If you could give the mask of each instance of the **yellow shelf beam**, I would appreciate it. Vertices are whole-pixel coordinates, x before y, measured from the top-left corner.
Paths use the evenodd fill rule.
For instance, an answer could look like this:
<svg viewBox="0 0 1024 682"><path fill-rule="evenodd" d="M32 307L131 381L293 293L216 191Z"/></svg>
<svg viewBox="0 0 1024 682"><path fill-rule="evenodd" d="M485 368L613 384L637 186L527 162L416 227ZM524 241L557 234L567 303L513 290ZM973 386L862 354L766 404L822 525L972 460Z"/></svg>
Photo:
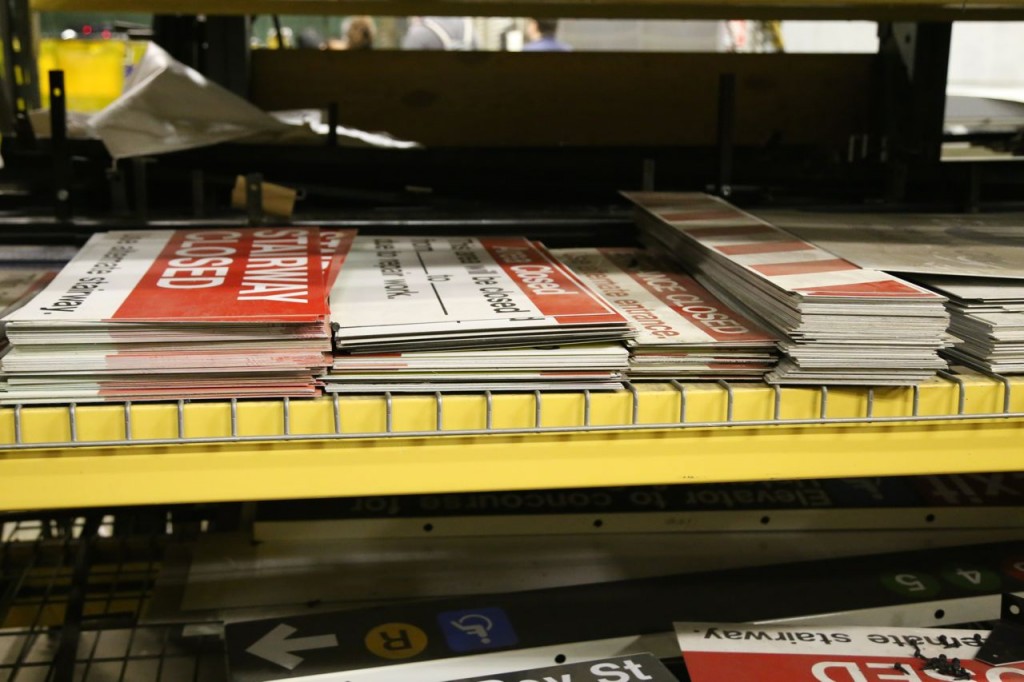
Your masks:
<svg viewBox="0 0 1024 682"><path fill-rule="evenodd" d="M949 20L995 19L1003 20L1024 18L1024 1L1006 0L951 2L935 0L785 0L781 2L760 0L528 0L435 0L426 4L420 0L32 0L31 7L38 11L144 12L166 14L197 14L220 15L267 14L345 15L358 14L405 16L409 15L593 17L597 18L796 19Z"/></svg>
<svg viewBox="0 0 1024 682"><path fill-rule="evenodd" d="M848 426L721 428L507 436L364 439L328 441L161 446L134 446L131 450L103 448L67 452L46 450L27 457L9 456L0 462L0 510L76 507L526 489L787 479L980 472L1024 469L1024 419L994 421Z"/></svg>
<svg viewBox="0 0 1024 682"><path fill-rule="evenodd" d="M68 407L0 408L0 510L546 488L1024 470L1024 377L1008 384L980 376L967 376L962 389L954 380L938 378L915 391L909 388L846 389L788 388L777 393L763 384L709 385L641 384L632 392L543 394L540 402L530 394L485 396L395 396L391 398L355 396L332 399L293 401L219 402L132 405L129 409L131 444L126 439L125 407L116 405L81 405L74 409L74 434ZM668 427L679 420L685 403L683 427ZM842 422L812 423L822 417ZM503 432L483 433L488 425ZM1004 412L1014 417L990 418Z"/></svg>

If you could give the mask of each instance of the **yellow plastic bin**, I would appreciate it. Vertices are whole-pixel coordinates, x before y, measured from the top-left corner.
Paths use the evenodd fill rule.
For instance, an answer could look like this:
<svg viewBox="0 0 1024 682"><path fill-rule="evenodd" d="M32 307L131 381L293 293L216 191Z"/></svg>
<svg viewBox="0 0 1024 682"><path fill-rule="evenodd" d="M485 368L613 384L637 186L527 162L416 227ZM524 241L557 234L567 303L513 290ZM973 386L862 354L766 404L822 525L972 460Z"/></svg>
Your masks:
<svg viewBox="0 0 1024 682"><path fill-rule="evenodd" d="M144 50L144 45L116 39L104 40L67 40L45 39L41 41L38 62L42 92L42 105L47 108L49 101L49 70L64 70L68 110L92 113L101 110L117 98L122 93L126 69L137 62Z"/></svg>

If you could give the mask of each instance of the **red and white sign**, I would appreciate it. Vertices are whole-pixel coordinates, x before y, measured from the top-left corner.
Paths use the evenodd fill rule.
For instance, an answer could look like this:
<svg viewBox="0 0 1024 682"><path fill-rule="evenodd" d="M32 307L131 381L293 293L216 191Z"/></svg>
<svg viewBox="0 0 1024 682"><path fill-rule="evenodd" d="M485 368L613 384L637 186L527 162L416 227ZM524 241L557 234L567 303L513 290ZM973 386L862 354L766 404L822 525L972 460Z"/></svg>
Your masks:
<svg viewBox="0 0 1024 682"><path fill-rule="evenodd" d="M330 294L332 321L341 327L339 338L366 335L430 333L454 330L462 332L503 328L593 324L625 324L625 319L537 244L521 238L418 237L357 237Z"/></svg>
<svg viewBox="0 0 1024 682"><path fill-rule="evenodd" d="M325 288L328 292L333 285L348 254L358 231L354 229L345 229L319 228L321 258L325 281Z"/></svg>
<svg viewBox="0 0 1024 682"><path fill-rule="evenodd" d="M4 319L9 322L59 326L101 323L189 322L194 323L312 322L327 318L327 309L318 233L315 228L288 228L233 228L198 230L162 230L97 233L42 293L17 312Z"/></svg>
<svg viewBox="0 0 1024 682"><path fill-rule="evenodd" d="M553 253L579 274L589 286L599 293L628 320L637 333L636 343L640 346L696 346L711 345L734 346L772 346L777 339L720 301L690 276L659 267L650 262L640 250L627 248L613 249L581 249L559 249Z"/></svg>
<svg viewBox="0 0 1024 682"><path fill-rule="evenodd" d="M677 623L674 627L691 682L950 682L956 678L928 666L926 659L944 656L948 659L957 658L975 682L1016 682L1024 680L1024 666L991 667L973 659L989 634L985 631L802 625L797 626L690 623ZM915 643L924 659L915 656Z"/></svg>
<svg viewBox="0 0 1024 682"><path fill-rule="evenodd" d="M741 210L716 197L700 194L628 193L627 197L655 217L669 225L704 249L724 257L781 289L807 297L841 297L928 300L943 300L938 294L880 271L860 267Z"/></svg>

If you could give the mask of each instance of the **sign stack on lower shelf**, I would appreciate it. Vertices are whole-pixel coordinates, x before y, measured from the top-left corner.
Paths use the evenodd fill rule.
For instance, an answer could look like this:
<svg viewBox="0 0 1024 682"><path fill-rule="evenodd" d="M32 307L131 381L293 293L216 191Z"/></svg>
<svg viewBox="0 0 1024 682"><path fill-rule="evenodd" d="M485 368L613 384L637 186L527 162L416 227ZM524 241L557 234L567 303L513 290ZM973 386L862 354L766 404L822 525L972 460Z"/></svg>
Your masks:
<svg viewBox="0 0 1024 682"><path fill-rule="evenodd" d="M727 301L733 301L783 337L780 347L785 356L777 369L766 376L770 383L797 384L906 385L922 382L947 365L938 352L947 346L948 317L943 296L880 271L861 268L742 211L717 198L701 194L639 193L627 195L640 207L640 220L659 244L699 276L700 280Z"/></svg>
<svg viewBox="0 0 1024 682"><path fill-rule="evenodd" d="M950 332L957 337L956 345L947 351L952 360L989 372L1002 373L1024 373L1024 281L1016 279L990 279L932 276L919 276L917 281L949 297L948 309L951 315Z"/></svg>
<svg viewBox="0 0 1024 682"><path fill-rule="evenodd" d="M303 228L112 232L96 234L60 274L25 306L4 318L12 348L0 362L4 376L0 401L30 403L76 400L131 400L203 397L314 396L317 392L316 377L329 362L330 342L318 230Z"/></svg>

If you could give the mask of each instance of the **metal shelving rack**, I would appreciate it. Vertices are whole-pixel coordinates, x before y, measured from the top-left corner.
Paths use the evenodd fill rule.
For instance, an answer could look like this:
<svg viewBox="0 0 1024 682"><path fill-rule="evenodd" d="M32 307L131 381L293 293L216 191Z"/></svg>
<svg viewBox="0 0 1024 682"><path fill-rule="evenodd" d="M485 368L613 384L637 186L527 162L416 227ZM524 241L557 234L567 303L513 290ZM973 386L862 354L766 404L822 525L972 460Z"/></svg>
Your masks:
<svg viewBox="0 0 1024 682"><path fill-rule="evenodd" d="M858 0L840 3L833 0L792 0L782 3L771 0L660 0L641 3L618 0L585 1L577 0L477 0L454 2L445 0L431 3L429 12L436 15L518 16L664 18L726 18L737 16L753 19L834 19L959 20L985 18L1000 20L1024 18L1024 3L1018 0L952 3L935 0ZM235 15L246 14L339 14L414 15L424 12L423 4L407 0L300 0L149 0L32 0L31 7L38 11L108 11Z"/></svg>
<svg viewBox="0 0 1024 682"><path fill-rule="evenodd" d="M351 396L321 400L236 401L0 407L0 510L414 493L851 476L902 475L1023 469L1024 395L1020 379L948 373L919 388L774 388L760 384L636 384L614 393L454 394ZM903 161L926 165L938 160L943 92L950 20L1024 17L1024 0L950 5L932 0L831 2L826 0L798 0L792 3L686 0L576 2L572 0L516 0L513 15L540 14L694 18L698 16L771 16L872 18L891 23L879 58L916 65L903 85L911 99L896 107L927 120L928 125L910 126L903 148L929 152ZM142 10L229 16L256 12L353 13L357 2L270 0L254 3L218 1L31 0L34 10ZM473 5L441 2L431 12L465 14ZM386 6L400 13L412 8L390 0ZM916 27L898 22L908 18L923 22ZM487 14L501 13L489 3Z"/></svg>
<svg viewBox="0 0 1024 682"><path fill-rule="evenodd" d="M217 629L201 623L141 624L138 619L153 591L165 544L171 539L159 532L117 535L111 518L98 521L73 515L44 520L21 518L8 521L0 517L0 682L44 682L71 679L81 682L152 682L161 681L222 682L228 679L222 641Z"/></svg>
<svg viewBox="0 0 1024 682"><path fill-rule="evenodd" d="M434 394L385 394L304 400L28 405L0 407L0 511L45 510L0 520L0 682L227 681L222 639L201 624L149 624L140 618L154 587L168 533L123 534L105 520L59 511L64 509L368 495L1024 470L1024 379L966 373L947 373L917 388L777 388L755 383L631 384L616 392ZM873 19L890 22L1024 19L1024 0L952 3L935 0L796 0L782 4L752 0L652 0L648 2L559 0L441 1L431 5L430 13L634 18ZM421 13L423 5L405 0L255 0L247 3L230 0L11 0L12 7L46 11L146 11L179 15ZM939 91L942 60L931 70L921 68L943 26L892 25L890 46L921 57L905 110Z"/></svg>
<svg viewBox="0 0 1024 682"><path fill-rule="evenodd" d="M7 407L0 409L0 509L45 509L96 506L544 488L1019 470L1024 464L1024 379L947 373L919 387L857 388L782 388L753 383L627 384L627 391L505 394L360 395L312 400L179 402Z"/></svg>

